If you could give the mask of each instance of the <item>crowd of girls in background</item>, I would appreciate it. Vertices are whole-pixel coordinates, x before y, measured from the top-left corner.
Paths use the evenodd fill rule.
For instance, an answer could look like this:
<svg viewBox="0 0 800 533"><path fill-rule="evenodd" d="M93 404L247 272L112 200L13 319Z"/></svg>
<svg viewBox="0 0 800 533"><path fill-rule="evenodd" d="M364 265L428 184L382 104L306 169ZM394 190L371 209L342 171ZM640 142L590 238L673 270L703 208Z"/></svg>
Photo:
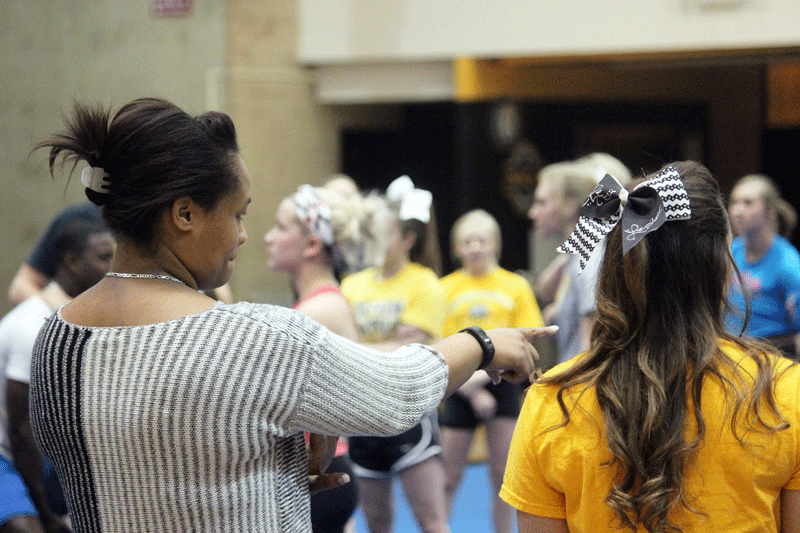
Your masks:
<svg viewBox="0 0 800 533"><path fill-rule="evenodd" d="M797 216L765 175L745 176L732 189L729 221L717 184L705 168L693 162L675 163L625 189L631 175L618 161L601 153L543 168L529 215L540 234L568 238L560 249L571 255L553 261L536 281L536 297L525 279L500 267L501 232L495 218L481 209L464 214L451 229L452 251L461 268L443 278L432 194L404 176L390 183L384 195L362 193L347 176L336 176L320 187L305 185L281 201L265 240L269 268L288 273L295 296L294 310L249 303L228 304L203 294L227 286L239 247L248 240L242 219L251 200L249 172L239 153L233 122L222 112L192 117L163 99L140 99L117 112L77 105L61 132L42 142L53 172L59 160L88 162L82 181L118 242L110 273L63 307L44 326L34 352L30 389L30 414L36 440L62 477L71 521L81 531L176 530L199 524L206 530L352 532L354 510L360 505L371 533L392 532L393 480L397 478L422 532L449 532L448 518L477 426L487 426L494 532L512 532L515 506L520 531L590 531L600 524L658 531L765 529L799 531L800 477L796 365L772 348L794 357L800 290L800 254L788 243ZM558 360L565 362L543 376L524 395L518 383L534 376L533 338L554 332L541 324L559 324ZM646 227L630 221L641 209L626 208L632 197L653 209ZM582 239L608 223L595 252ZM619 216L589 214L610 198ZM23 286L35 291L41 279L27 277Z"/></svg>
<svg viewBox="0 0 800 533"><path fill-rule="evenodd" d="M364 197L351 179L338 175L321 188L304 187L280 204L274 228L266 235L271 267L289 272L298 298L297 308L359 341L384 350L409 342L426 342L476 324L487 328L543 325L537 301L545 306L544 321L560 325L556 352L558 361L566 361L591 348L592 330L598 317L594 289L601 271L605 242L583 267L577 254L560 254L538 277L536 297L527 280L500 267L501 233L496 220L482 209L463 214L451 229L451 251L460 268L441 279L431 196L405 176L391 183L385 196ZM440 437L436 412L431 412L418 426L397 437L352 437L349 443L363 511L371 533L392 531L392 479L399 479L421 531L448 531L447 523L478 425L485 425L492 501L488 503L495 533L514 531L514 509L500 498L507 457L524 396L522 386L509 383L493 384L485 373L477 373L439 408ZM734 232L733 255L753 304L747 333L768 340L791 356L800 319L797 315L800 274L798 254L780 233L790 236L795 222L794 210L779 196L776 186L765 176L747 176L738 182L731 193L730 214ZM565 239L579 221L585 199L609 173L623 186L633 178L623 164L607 154L596 154L542 168L529 215L539 235ZM729 327L745 314L744 295L738 283L731 283ZM709 179L701 167L679 166L691 183ZM513 473L503 496L520 509L526 509L512 492ZM664 521L675 514L671 507L656 520L642 512L638 520ZM531 527L535 517L522 513L521 528ZM292 232L294 247L287 246L286 232ZM530 413L521 428L530 428ZM337 286L347 272L341 292ZM641 177L628 187L633 192ZM340 469L348 472L344 458ZM520 462L518 450L511 457Z"/></svg>

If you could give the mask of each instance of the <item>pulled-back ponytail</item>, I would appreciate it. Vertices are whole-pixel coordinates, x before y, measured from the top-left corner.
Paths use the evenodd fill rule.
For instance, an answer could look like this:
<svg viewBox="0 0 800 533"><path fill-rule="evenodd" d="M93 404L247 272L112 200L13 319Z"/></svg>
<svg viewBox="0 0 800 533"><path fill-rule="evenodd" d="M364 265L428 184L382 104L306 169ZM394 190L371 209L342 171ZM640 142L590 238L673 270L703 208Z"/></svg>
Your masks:
<svg viewBox="0 0 800 533"><path fill-rule="evenodd" d="M60 158L62 165L71 162L73 172L80 160L105 172L110 186L108 193L86 188L87 197L96 204L103 206L103 216L113 232L141 245L152 245L161 211L180 197L188 196L205 209L212 209L226 194L235 189L238 180L233 157L238 151L235 129L229 116L218 112L209 112L194 118L164 99L142 98L123 106L112 118L109 110L76 102L72 114L65 118L65 130L38 144L36 148L49 148L48 160L51 176Z"/></svg>

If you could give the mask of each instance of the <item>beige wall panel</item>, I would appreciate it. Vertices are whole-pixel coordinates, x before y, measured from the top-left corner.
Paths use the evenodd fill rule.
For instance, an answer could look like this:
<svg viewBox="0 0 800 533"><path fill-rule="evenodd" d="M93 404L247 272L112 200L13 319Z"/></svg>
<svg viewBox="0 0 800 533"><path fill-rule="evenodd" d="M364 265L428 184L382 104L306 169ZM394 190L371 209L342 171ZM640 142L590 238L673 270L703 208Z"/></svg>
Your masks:
<svg viewBox="0 0 800 533"><path fill-rule="evenodd" d="M308 64L323 64L433 60L470 56L484 58L527 56L547 56L554 57L682 51L797 47L800 43L800 4L795 0L665 0L655 1L625 0L569 0L558 2L535 2L527 0L342 0L300 0L300 58Z"/></svg>
<svg viewBox="0 0 800 533"><path fill-rule="evenodd" d="M279 202L304 183L319 185L339 169L339 136L341 129L349 126L376 127L397 124L402 118L396 107L385 105L361 105L325 106L317 104L313 93L316 80L314 74L297 63L297 5L295 1L252 2L245 0L230 0L228 4L228 62L231 68L220 75L224 89L224 106L236 123L242 153L251 174L253 202L246 218L249 242L241 249L231 284L236 299L289 305L293 300L287 274L270 272L266 266L264 235L271 225Z"/></svg>
<svg viewBox="0 0 800 533"><path fill-rule="evenodd" d="M28 154L34 144L61 127L61 110L69 107L74 98L117 107L136 97L156 95L166 97L193 113L205 110L207 71L225 65L225 3L211 0L195 0L192 12L188 17L160 19L151 16L149 1L130 2L123 0L4 0L0 5L0 134L5 143L0 158L0 236L4 250L0 264L0 313L9 309L4 293L12 276L51 217L65 205L86 199L76 177L68 187L63 177L54 184L49 181L41 152L28 159Z"/></svg>
<svg viewBox="0 0 800 533"><path fill-rule="evenodd" d="M329 112L319 108L311 102L310 89L307 83L286 81L282 83L250 79L240 79L233 75L229 81L228 108L236 124L242 153L251 175L253 201L246 218L249 242L241 250L237 260L237 270L231 286L237 298L242 300L287 304L292 300L287 274L270 272L266 265L263 237L271 226L278 205L282 199L291 194L303 183L320 184L336 169L337 131Z"/></svg>

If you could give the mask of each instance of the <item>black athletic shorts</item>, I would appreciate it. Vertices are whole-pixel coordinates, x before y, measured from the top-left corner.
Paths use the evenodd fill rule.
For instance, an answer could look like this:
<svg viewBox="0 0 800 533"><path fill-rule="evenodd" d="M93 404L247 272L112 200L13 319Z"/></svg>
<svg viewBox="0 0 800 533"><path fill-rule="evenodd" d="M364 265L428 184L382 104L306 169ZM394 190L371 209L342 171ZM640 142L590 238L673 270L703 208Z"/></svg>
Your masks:
<svg viewBox="0 0 800 533"><path fill-rule="evenodd" d="M389 478L407 468L423 462L431 457L441 455L441 440L436 411L424 416L421 422L411 429L399 435L390 437L352 437L348 438L349 448L349 454L354 471L357 476L378 479Z"/></svg>
<svg viewBox="0 0 800 533"><path fill-rule="evenodd" d="M456 392L445 401L440 416L440 426L469 429L474 429L483 422L476 417L468 400ZM485 387L494 397L497 402L497 408L494 417L518 418L521 409L523 390L521 385L503 381L498 384L489 383Z"/></svg>

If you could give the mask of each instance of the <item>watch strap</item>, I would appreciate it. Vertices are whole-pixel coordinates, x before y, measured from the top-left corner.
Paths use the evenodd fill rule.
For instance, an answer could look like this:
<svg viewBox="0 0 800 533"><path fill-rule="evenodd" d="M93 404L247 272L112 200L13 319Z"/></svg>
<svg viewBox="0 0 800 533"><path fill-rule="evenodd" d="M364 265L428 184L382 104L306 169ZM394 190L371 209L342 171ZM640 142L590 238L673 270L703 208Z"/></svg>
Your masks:
<svg viewBox="0 0 800 533"><path fill-rule="evenodd" d="M459 333L468 333L473 336L480 345L483 352L483 356L481 364L478 369L481 370L485 369L493 360L495 353L495 347L491 339L481 327L477 326L470 326L459 331Z"/></svg>

